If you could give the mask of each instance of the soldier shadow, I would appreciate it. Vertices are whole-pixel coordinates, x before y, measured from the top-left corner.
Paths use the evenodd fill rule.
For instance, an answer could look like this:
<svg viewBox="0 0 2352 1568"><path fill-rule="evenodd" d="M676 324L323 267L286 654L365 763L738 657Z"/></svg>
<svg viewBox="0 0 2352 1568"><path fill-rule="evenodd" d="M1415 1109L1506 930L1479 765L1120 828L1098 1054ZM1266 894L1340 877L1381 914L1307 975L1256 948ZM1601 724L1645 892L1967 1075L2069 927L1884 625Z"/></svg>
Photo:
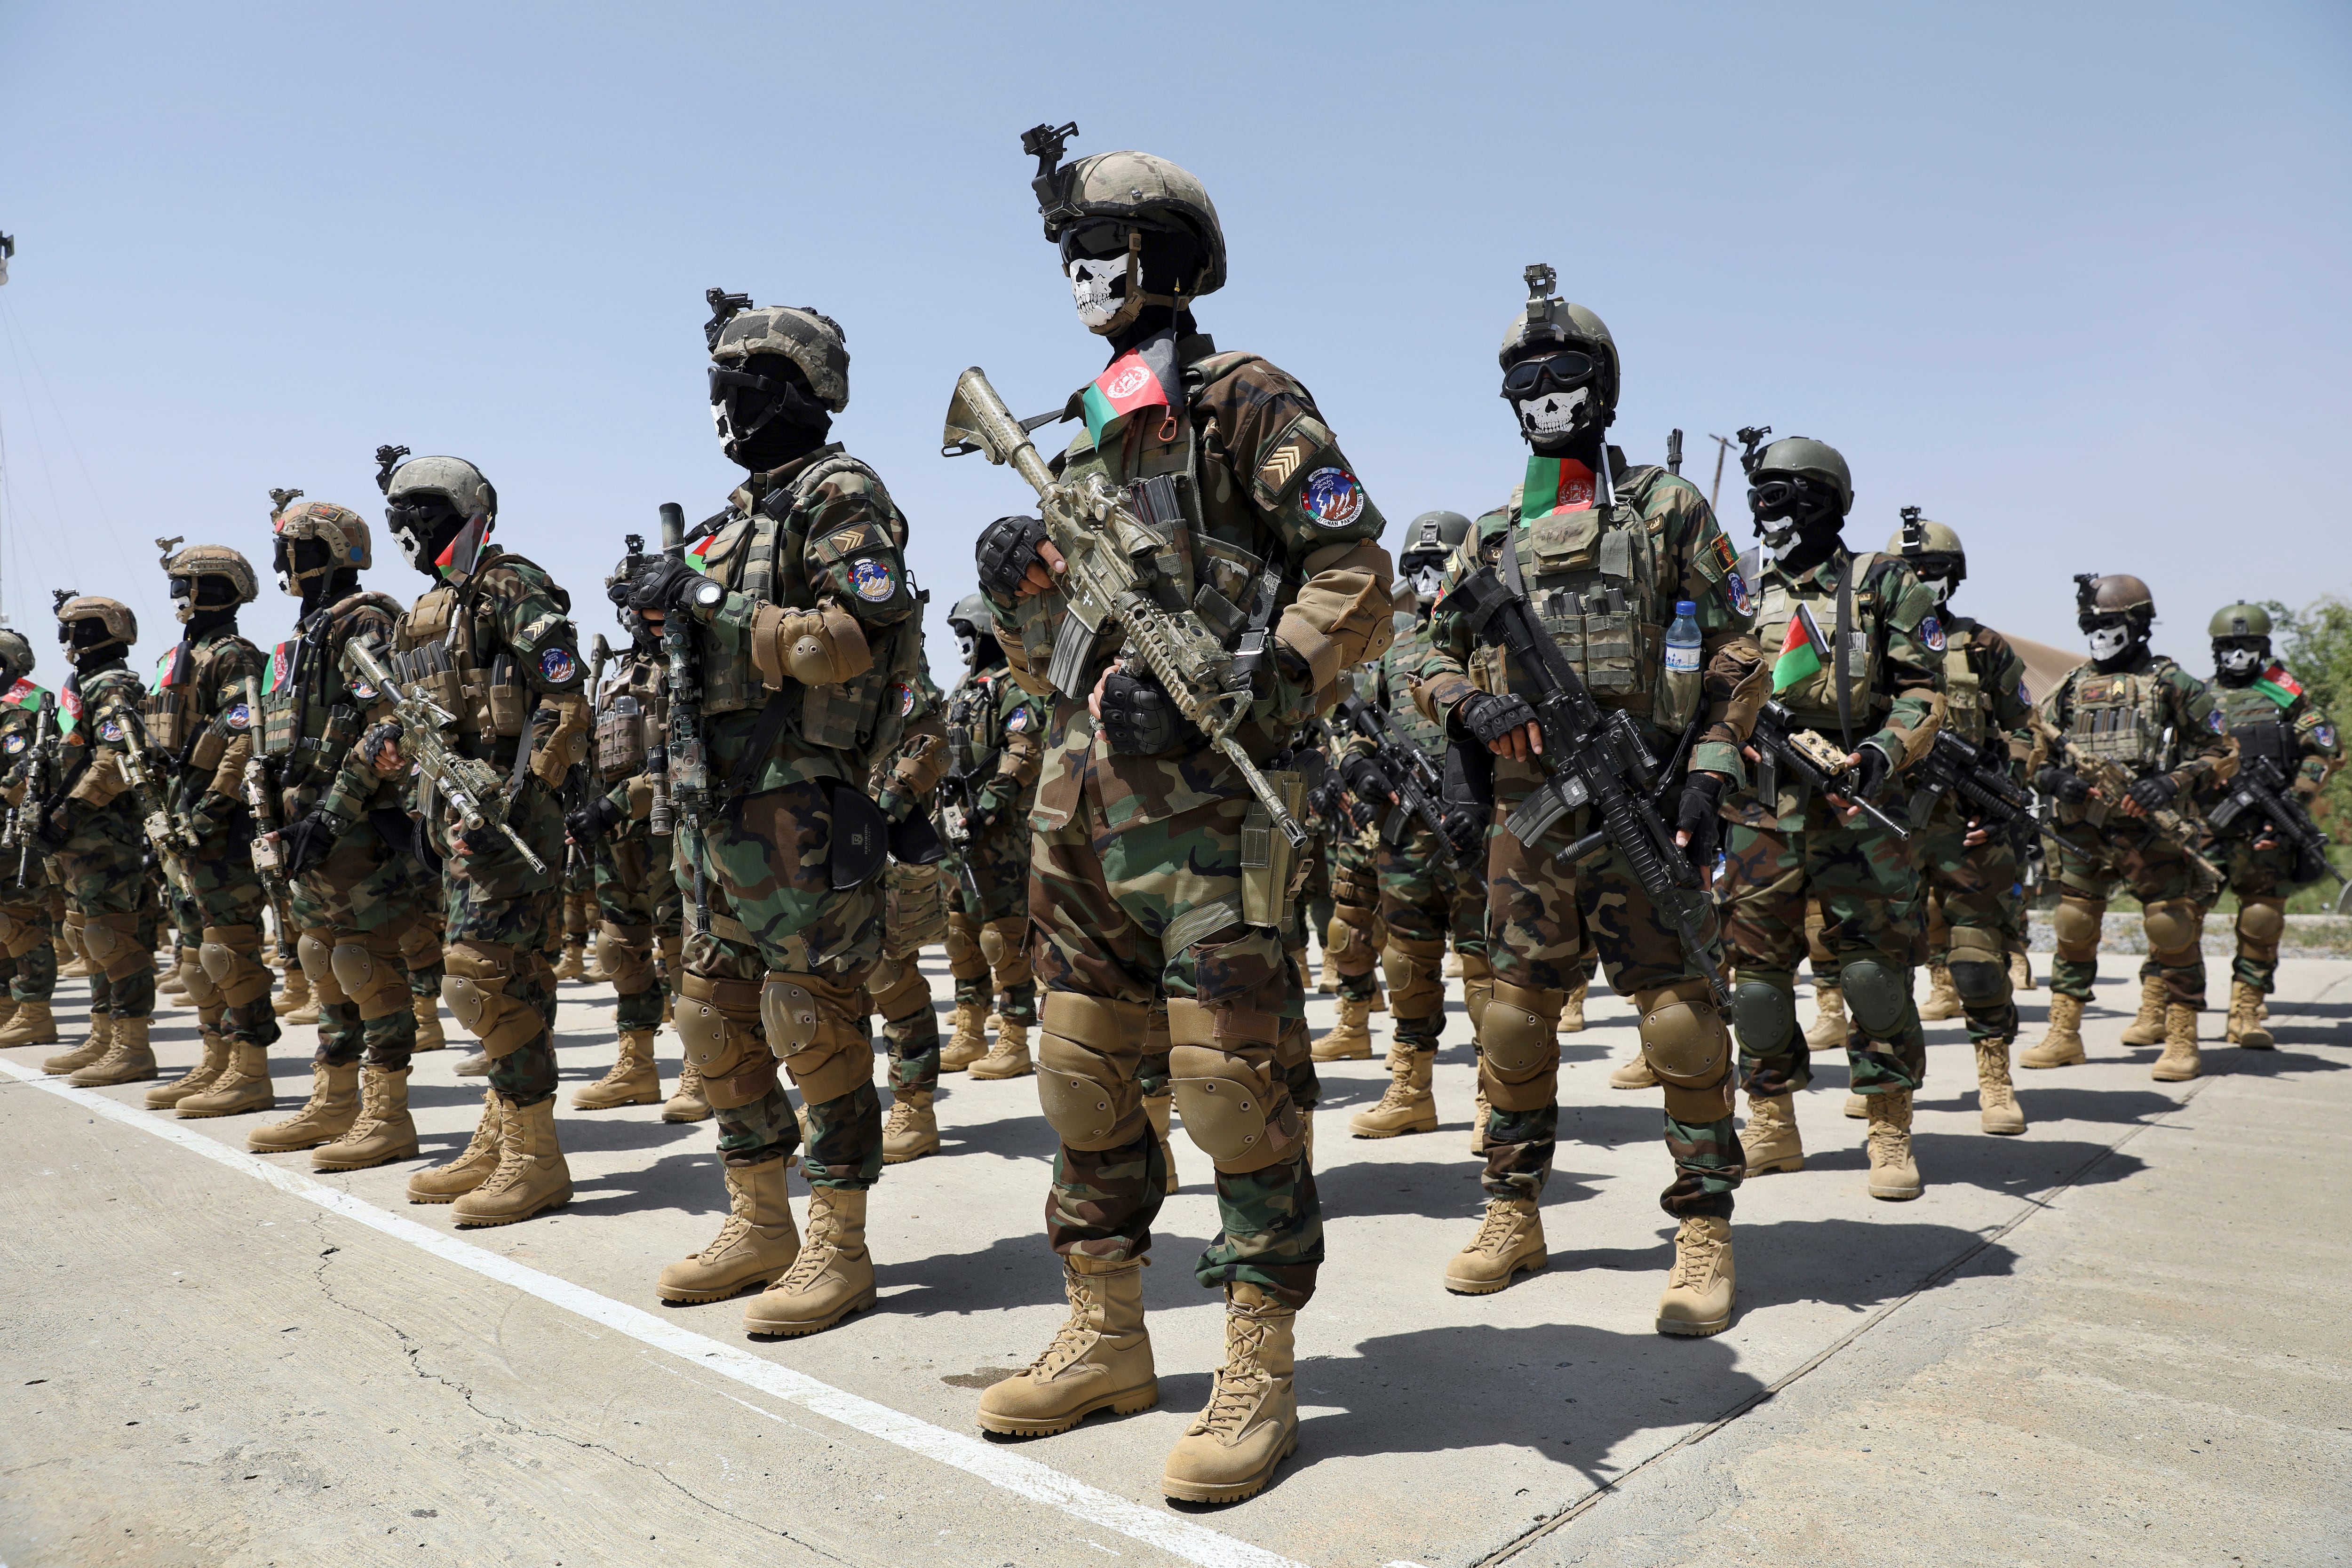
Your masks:
<svg viewBox="0 0 2352 1568"><path fill-rule="evenodd" d="M951 1157L960 1154L989 1154L1008 1159L1038 1159L1051 1163L1059 1150L1059 1141L1040 1112L998 1118L988 1121L959 1123L952 1120L952 1100L944 1098L937 1101L941 1140L941 1153L931 1158Z"/></svg>
<svg viewBox="0 0 2352 1568"><path fill-rule="evenodd" d="M2022 1140L1979 1134L1914 1131L1912 1142L1926 1184L1963 1184L2006 1194L2036 1192L2063 1182L2079 1185L2108 1184L2127 1180L2147 1169L2146 1163L2135 1155L2113 1151L2108 1144L2079 1140ZM1867 1172L1869 1162L1860 1130L1863 1124L1857 1121L1853 1143L1804 1153L1808 1170ZM2024 1101L2031 1117L2032 1101Z"/></svg>
<svg viewBox="0 0 2352 1568"><path fill-rule="evenodd" d="M1404 1163L1363 1161L1315 1169L1315 1176L1326 1219L1410 1215L1448 1220L1475 1220L1486 1199L1480 1184L1483 1159L1467 1153L1465 1145L1455 1145L1464 1151L1458 1159ZM1599 1196L1604 1174L1556 1168L1549 1179L1543 1199L1546 1208L1580 1203Z"/></svg>
<svg viewBox="0 0 2352 1568"><path fill-rule="evenodd" d="M896 1261L877 1256L876 1285L887 1292L877 1310L910 1317L962 1316L1064 1303L1063 1268L1040 1229L1025 1229L1019 1235L999 1237L984 1248ZM1143 1271L1147 1310L1198 1305L1204 1297L1191 1276L1191 1259L1205 1243L1154 1226L1151 1267ZM1039 1349L1034 1326L1007 1322L1001 1354L1024 1363Z"/></svg>
<svg viewBox="0 0 2352 1568"><path fill-rule="evenodd" d="M561 1212L579 1215L617 1215L657 1209L677 1208L696 1219L723 1219L728 1212L728 1194L714 1149L706 1142L671 1152L643 1165L578 1179L581 1185L593 1187L599 1195L574 1199Z"/></svg>
<svg viewBox="0 0 2352 1568"><path fill-rule="evenodd" d="M2012 1275L2019 1256L2004 1244L1983 1245L1977 1232L1947 1225L1828 1218L1734 1225L1739 1310L1743 1312L1777 1305L1813 1301L1859 1313L1912 1291L1981 1246L1967 1266L1969 1277ZM1672 1260L1669 1234L1661 1270Z"/></svg>
<svg viewBox="0 0 2352 1568"><path fill-rule="evenodd" d="M2101 1090L2083 1088L2041 1087L2035 1078L2023 1078L2016 1086L2018 1101L2029 1121L2072 1121L2117 1124L2140 1123L2178 1108L2179 1101L2162 1093L2142 1089ZM1966 1085L1946 1100L1927 1102L1934 1109L1971 1111L1978 1108L1974 1085Z"/></svg>
<svg viewBox="0 0 2352 1568"><path fill-rule="evenodd" d="M2230 1053L2222 1070L2230 1075L2269 1079L2294 1073L2345 1070L2352 1063L2277 1047L2268 1050L2253 1050L2228 1046ZM2344 1039L2335 1031L2278 1028L2274 1018L2272 1033L2279 1047L2299 1045L2352 1045L2352 1039Z"/></svg>

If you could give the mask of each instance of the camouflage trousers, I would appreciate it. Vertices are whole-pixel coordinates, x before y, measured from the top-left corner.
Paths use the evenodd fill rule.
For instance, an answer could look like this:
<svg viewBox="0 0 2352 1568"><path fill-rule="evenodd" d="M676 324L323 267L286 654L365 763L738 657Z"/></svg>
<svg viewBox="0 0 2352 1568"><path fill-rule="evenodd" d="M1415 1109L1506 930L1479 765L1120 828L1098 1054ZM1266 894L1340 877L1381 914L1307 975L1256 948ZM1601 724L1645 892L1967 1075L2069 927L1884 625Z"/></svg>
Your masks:
<svg viewBox="0 0 2352 1568"><path fill-rule="evenodd" d="M1481 1084L1490 1100L1482 1186L1491 1197L1538 1198L1553 1168L1558 1135L1558 1017L1566 994L1585 980L1594 951L1613 991L1643 1003L1643 1050L1656 1061L1668 1047L1661 1029L1686 1023L1713 1044L1694 1059L1686 1044L1676 1050L1679 1083L1669 1079L1662 1132L1675 1176L1660 1196L1668 1215L1729 1217L1745 1166L1733 1113L1728 1035L1671 921L1656 907L1614 848L1573 870L1557 866L1553 853L1592 827L1589 810L1566 816L1532 847L1505 828L1487 835L1486 953L1497 987L1479 1028ZM1720 945L1711 905L1692 895L1702 940L1721 965Z"/></svg>
<svg viewBox="0 0 2352 1568"><path fill-rule="evenodd" d="M625 836L600 840L594 850L594 900L600 963L616 990L615 1029L625 1032L656 1031L661 1024L666 994L675 995L682 973L685 895L678 881L671 841L653 838L637 824ZM658 955L668 972L666 984L655 965Z"/></svg>
<svg viewBox="0 0 2352 1568"><path fill-rule="evenodd" d="M818 1016L814 1037L782 1058L808 1110L809 1126L803 1166L813 1184L848 1190L870 1189L881 1173L881 1110L873 1080L873 1047L866 1023L868 985L881 952L883 897L879 875L851 889L833 889L827 868L833 839L833 782L813 779L749 796L705 826L699 838L679 835L687 884L698 868L707 879L712 916L708 934L688 930L678 1017L689 1054L703 1050L705 1089L716 1113L719 1152L729 1165L756 1164L800 1147L803 1136L761 1016L760 993L770 975L807 990ZM706 1005L723 1022L698 1046L688 1021L697 1004Z"/></svg>
<svg viewBox="0 0 2352 1568"><path fill-rule="evenodd" d="M107 807L86 813L66 843L53 853L53 865L73 910L81 916L82 941L91 961L91 1009L128 1019L152 1016L155 993L154 952L161 912L155 898L155 877L143 867L147 846L127 794Z"/></svg>
<svg viewBox="0 0 2352 1568"><path fill-rule="evenodd" d="M2200 886L2190 860L2178 848L2159 842L2147 828L2116 812L2101 826L2080 820L2057 824L2044 836L2062 902L2053 917L2056 943L2051 978L2053 994L2090 1000L2096 976L2099 940L2107 899L2116 881L2126 884L2156 922L2148 930L2149 954L2138 973L2161 979L2169 1002L2202 1008L2207 976L2201 949L2202 906L2195 901Z"/></svg>
<svg viewBox="0 0 2352 1568"><path fill-rule="evenodd" d="M1367 1003L1380 994L1379 963L1386 934L1381 925L1381 855L1377 832L1369 827L1354 831L1343 817L1334 825L1330 853L1330 889L1334 909L1322 932L1338 977L1339 999Z"/></svg>
<svg viewBox="0 0 2352 1568"><path fill-rule="evenodd" d="M944 942L954 954L946 861L922 867L894 861L885 870L885 933L882 957L867 984L875 1010L883 1016L883 1037L894 1097L936 1090L940 1068L940 1039L935 1005L918 961L921 949L936 942Z"/></svg>
<svg viewBox="0 0 2352 1568"><path fill-rule="evenodd" d="M1286 947L1299 954L1303 971L1309 931L1322 936L1328 931L1337 909L1331 891L1329 829L1319 822L1309 821L1309 842L1303 852L1306 871L1293 900L1290 921L1284 938Z"/></svg>
<svg viewBox="0 0 2352 1568"><path fill-rule="evenodd" d="M2274 989L2279 942L2284 932L2284 905L2300 885L2292 880L2299 858L2294 847L2281 844L2257 849L2253 835L2239 834L2206 846L2206 857L2222 872L2224 887L2236 897L2239 905L2235 921L2236 950L2231 967L2232 979L2267 995ZM2218 895L2203 908L2209 915Z"/></svg>
<svg viewBox="0 0 2352 1568"><path fill-rule="evenodd" d="M262 924L269 896L250 858L249 839L221 832L178 858L185 887L166 884L167 904L178 936L180 977L205 1030L220 1034L235 1043L268 1047L280 1037L281 1030L270 1004L271 973L261 959ZM218 949L205 963L205 949Z"/></svg>
<svg viewBox="0 0 2352 1568"><path fill-rule="evenodd" d="M1214 1162L1221 1231L1197 1260L1194 1274L1203 1287L1251 1282L1296 1309L1311 1298L1324 1252L1320 1203L1304 1143L1316 1089L1304 1020L1304 977L1273 927L1244 924L1242 826L1253 801L1215 761L1097 757L1084 706L1062 701L1038 795L1029 908L1040 939L1034 959L1044 987L1037 1081L1045 1115L1061 1138L1045 1213L1053 1249L1115 1260L1145 1256L1164 1189L1164 1163L1141 1105L1145 1072L1163 1050L1186 1132ZM1179 773L1190 808L1137 821L1135 778L1160 769ZM1076 1096L1058 1089L1077 1079L1101 1087ZM1150 1035L1160 1005L1168 1008L1168 1033Z"/></svg>
<svg viewBox="0 0 2352 1568"><path fill-rule="evenodd" d="M1942 802L1925 827L1914 833L1913 848L1927 919L1914 925L1933 958L1947 963L1962 1003L1970 1040L2014 1040L2019 1026L2008 971L2009 937L2020 863L2012 843L1997 833L1978 846L1967 846L1968 820L1953 801Z"/></svg>
<svg viewBox="0 0 2352 1568"><path fill-rule="evenodd" d="M39 861L33 861L34 886L23 887L11 882L0 895L0 977L5 978L9 996L16 1003L47 1002L53 995L57 980L58 960L52 924L53 889L40 883Z"/></svg>
<svg viewBox="0 0 2352 1568"><path fill-rule="evenodd" d="M1381 845L1378 859L1378 911L1386 933L1384 956L1396 1043L1426 1052L1437 1050L1445 1023L1442 953L1448 941L1473 971L1487 958L1486 889L1477 863L1456 864L1437 835L1418 825L1397 845Z"/></svg>
<svg viewBox="0 0 2352 1568"><path fill-rule="evenodd" d="M1035 986L1029 952L1028 925L1030 867L1026 817L1011 817L996 824L961 852L961 863L971 873L968 881L952 861L942 865L942 877L953 879L946 947L958 1005L992 1005L1004 1020L1032 1026L1037 1020Z"/></svg>
<svg viewBox="0 0 2352 1568"><path fill-rule="evenodd" d="M344 1067L362 1060L383 1070L398 1071L409 1066L416 1037L410 941L439 895L413 855L393 846L372 820L362 820L340 834L322 860L307 868L289 887L289 910L299 937L289 937L320 1007L315 1062ZM338 969L335 951L352 947ZM437 941L431 957L438 963Z"/></svg>
<svg viewBox="0 0 2352 1568"><path fill-rule="evenodd" d="M1738 973L1737 1022L1746 1089L1768 1098L1802 1089L1810 1081L1810 1055L1796 1022L1793 995L1795 966L1805 957L1808 906L1818 904L1824 918L1822 942L1841 973L1858 961L1874 960L1885 972L1879 997L1861 1003L1848 983L1850 1086L1862 1095L1921 1086L1926 1067L1924 1030L1910 990L1924 921L1920 886L1909 847L1863 816L1846 824L1827 803L1810 798L1798 826L1753 827L1727 822L1725 832L1727 938ZM1900 821L1904 804L1896 798L1884 807ZM1884 1009L1867 1023L1861 1013Z"/></svg>
<svg viewBox="0 0 2352 1568"><path fill-rule="evenodd" d="M489 829L469 837L462 853L452 846L445 859L443 905L446 919L443 992L454 1015L490 1058L489 1085L510 1105L523 1109L552 1097L558 1089L552 1028L557 1005L552 968L545 955L551 931L559 919L564 834L558 797L533 775L516 795L506 820L547 868L535 870L503 834ZM436 839L446 837L446 822L436 824Z"/></svg>

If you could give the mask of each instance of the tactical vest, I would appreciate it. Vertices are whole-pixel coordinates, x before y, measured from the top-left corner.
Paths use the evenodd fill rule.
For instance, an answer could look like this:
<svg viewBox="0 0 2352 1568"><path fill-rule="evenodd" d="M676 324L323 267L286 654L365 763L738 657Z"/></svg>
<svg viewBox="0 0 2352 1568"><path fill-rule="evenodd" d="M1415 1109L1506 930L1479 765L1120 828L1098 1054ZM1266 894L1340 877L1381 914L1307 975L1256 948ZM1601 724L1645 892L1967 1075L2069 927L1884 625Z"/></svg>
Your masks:
<svg viewBox="0 0 2352 1568"><path fill-rule="evenodd" d="M810 536L808 511L818 487L835 475L854 471L872 480L887 500L887 490L871 467L845 453L818 460L760 500L749 514L735 514L717 531L703 555L705 574L738 594L779 607L812 609L818 602L804 560L811 550L828 566L864 547L862 529L827 537ZM876 639L874 665L847 682L800 688L792 728L810 747L876 755L896 745L913 708L920 638L919 623L911 619L901 626L866 634ZM702 666L701 706L706 718L764 707L774 694L761 682L746 647L728 648L708 637L698 639ZM880 526L903 528L903 516L893 502Z"/></svg>
<svg viewBox="0 0 2352 1568"><path fill-rule="evenodd" d="M634 777L645 770L650 748L666 743L667 706L666 665L657 658L631 649L599 688L594 729L594 766L608 786Z"/></svg>
<svg viewBox="0 0 2352 1568"><path fill-rule="evenodd" d="M2086 669L2074 679L2068 738L2088 756L2111 761L2135 773L2144 774L2168 766L2163 671L2160 665L2145 671L2107 675Z"/></svg>
<svg viewBox="0 0 2352 1568"><path fill-rule="evenodd" d="M948 703L945 715L950 775L963 781L977 778L992 769L1003 748L1000 707L1000 683L1008 674L1001 669L974 675L961 683Z"/></svg>
<svg viewBox="0 0 2352 1568"><path fill-rule="evenodd" d="M1778 655L1800 605L1807 608L1846 667L1856 736L1875 726L1865 722L1873 712L1892 709L1892 697L1879 690L1880 638L1874 634L1883 613L1895 607L1883 600L1883 582L1875 580L1885 559L1878 552L1853 554L1847 568L1853 586L1851 619L1843 649L1835 649L1838 596L1835 579L1798 589L1776 569L1765 573L1754 630L1768 663ZM1829 735L1839 732L1836 678L1832 663L1824 660L1822 668L1778 695L1800 725Z"/></svg>
<svg viewBox="0 0 2352 1568"><path fill-rule="evenodd" d="M1969 651L1974 639L1971 629L1955 626L1949 631L1942 670L1942 689L1948 704L1943 726L1973 746L1982 745L1990 721L1990 709L1982 675Z"/></svg>
<svg viewBox="0 0 2352 1568"><path fill-rule="evenodd" d="M331 779L362 731L363 710L345 700L338 664L362 611L374 610L397 626L403 613L400 605L386 595L364 590L342 598L315 615L315 630L277 646L264 664L260 740L263 754L278 760L278 780L289 791Z"/></svg>
<svg viewBox="0 0 2352 1568"><path fill-rule="evenodd" d="M404 681L421 683L430 699L458 720L453 731L467 753L495 761L499 741L520 738L528 712L538 704L517 657L509 650L495 649L484 659L483 647L496 637L495 608L482 595L490 574L503 567L535 564L518 555L496 551L486 556L463 585L446 583L424 595L397 623L392 672ZM568 611L568 595L552 590L558 605Z"/></svg>
<svg viewBox="0 0 2352 1568"><path fill-rule="evenodd" d="M2225 727L2232 734L2258 724L2280 724L2288 721L2289 710L2252 684L2241 687L2232 687L2217 680L2208 685L2221 711Z"/></svg>
<svg viewBox="0 0 2352 1568"><path fill-rule="evenodd" d="M229 735L216 720L224 716L209 710L223 679L228 653L242 649L248 668L261 664L258 649L243 637L232 634L192 648L184 669L176 668L180 645L164 656L158 679L143 703L142 716L147 740L157 751L190 770L208 773L217 766L229 743ZM247 703L239 694L227 700L226 713L231 720ZM166 674L179 677L165 685Z"/></svg>

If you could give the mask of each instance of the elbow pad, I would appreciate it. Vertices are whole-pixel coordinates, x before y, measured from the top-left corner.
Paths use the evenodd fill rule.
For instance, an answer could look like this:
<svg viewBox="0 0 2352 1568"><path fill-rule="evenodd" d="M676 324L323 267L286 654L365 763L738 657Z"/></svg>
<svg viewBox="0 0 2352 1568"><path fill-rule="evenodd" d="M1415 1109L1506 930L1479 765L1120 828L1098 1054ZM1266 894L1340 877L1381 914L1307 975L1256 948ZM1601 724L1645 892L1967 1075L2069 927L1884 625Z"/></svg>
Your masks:
<svg viewBox="0 0 2352 1568"><path fill-rule="evenodd" d="M810 611L761 604L754 611L751 632L751 656L756 669L769 689L781 689L786 679L811 686L835 685L851 679L873 667L873 652L857 620L835 605L828 603Z"/></svg>

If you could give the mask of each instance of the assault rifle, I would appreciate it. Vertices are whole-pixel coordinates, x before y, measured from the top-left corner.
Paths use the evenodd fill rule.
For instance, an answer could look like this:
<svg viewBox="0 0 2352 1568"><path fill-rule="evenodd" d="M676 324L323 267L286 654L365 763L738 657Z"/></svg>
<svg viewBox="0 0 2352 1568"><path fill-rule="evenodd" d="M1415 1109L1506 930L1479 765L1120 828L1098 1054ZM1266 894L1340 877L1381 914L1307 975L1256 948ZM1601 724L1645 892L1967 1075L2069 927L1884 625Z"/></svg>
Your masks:
<svg viewBox="0 0 2352 1568"><path fill-rule="evenodd" d="M56 700L54 694L44 691L37 710L33 738L26 754L24 793L18 805L10 810L7 825L8 839L20 849L16 880L21 887L28 877L30 852L38 816L44 808L45 782L55 730Z"/></svg>
<svg viewBox="0 0 2352 1568"><path fill-rule="evenodd" d="M1304 846L1307 835L1234 735L1254 702L1254 674L1271 633L1262 628L1244 633L1239 649L1231 654L1195 611L1162 607L1139 563L1150 563L1168 547L1130 510L1129 498L1097 474L1076 483L1058 480L978 366L960 375L945 425L942 445L951 450L981 449L992 464L1009 464L1036 490L1047 535L1067 565L1060 584L1068 616L1049 674L1065 696L1078 697L1087 654L1107 621L1125 637L1123 657L1147 668L1182 714L1234 768L1292 847Z"/></svg>
<svg viewBox="0 0 2352 1568"><path fill-rule="evenodd" d="M2281 764L2273 756L2259 754L2243 758L2222 802L2206 814L2208 823L2216 834L2224 833L2254 813L2258 835L2265 831L2295 849L2294 881L2315 881L2323 872L2340 884L2334 906L2339 913L2347 892L2352 894L2352 882L2333 866L2326 853L2331 841L2294 797Z"/></svg>
<svg viewBox="0 0 2352 1568"><path fill-rule="evenodd" d="M460 754L441 731L458 721L428 698L421 682L402 683L368 643L355 637L347 646L348 653L370 682L394 702L394 717L401 725L404 748L415 761L423 784L418 804L423 807L428 795L437 795L450 808L469 834L494 827L509 840L535 872L544 873L548 868L505 818L509 802L495 772L487 762Z"/></svg>
<svg viewBox="0 0 2352 1568"><path fill-rule="evenodd" d="M1903 842L1909 838L1910 831L1860 795L1858 773L1836 743L1798 723L1784 704L1773 699L1765 702L1759 711L1749 741L1771 770L1785 773L1836 806L1858 808Z"/></svg>
<svg viewBox="0 0 2352 1568"><path fill-rule="evenodd" d="M194 897L194 889L179 852L198 847L199 837L171 808L166 789L146 748L142 724L136 713L124 709L121 721L124 743L121 764L144 815L142 826L161 869L184 897Z"/></svg>
<svg viewBox="0 0 2352 1568"><path fill-rule="evenodd" d="M246 766L242 785L257 827L250 851L252 863L271 893L273 902L284 900L288 891L283 853L276 836L284 828L279 791L271 761L257 743ZM247 674L244 681L250 727L258 741L264 723L257 679Z"/></svg>
<svg viewBox="0 0 2352 1568"><path fill-rule="evenodd" d="M1973 820L1998 837L2032 812L2032 795L2011 778L2004 759L1996 761L1990 748L1979 749L1948 730L1937 730L1930 752L1915 765L1909 775L1912 787L1911 826L1915 831L1926 824L1939 803L1948 796L1958 798Z"/></svg>
<svg viewBox="0 0 2352 1568"><path fill-rule="evenodd" d="M669 802L688 837L693 871L694 933L707 935L709 930L709 886L701 855L709 790L708 761L702 728L699 673L694 653L691 622L684 614L667 615L661 637L667 659L667 746L663 765ZM684 525L683 509L677 503L662 503L658 509L664 554L673 560L684 560Z"/></svg>
<svg viewBox="0 0 2352 1568"><path fill-rule="evenodd" d="M1435 836L1449 864L1458 864L1461 855L1434 795L1443 789L1443 774L1437 764L1407 735L1397 728L1388 713L1360 697L1350 696L1339 702L1334 714L1372 748L1371 760L1396 793L1396 803L1365 801L1377 812L1388 807L1379 831L1382 840L1391 846L1402 843L1415 817Z"/></svg>
<svg viewBox="0 0 2352 1568"><path fill-rule="evenodd" d="M2037 711L2031 721L2033 731L2046 743L2055 763L2090 787L2092 797L2086 813L2094 826L2105 826L2108 812L2128 798L2136 777L2117 761L2091 755ZM2189 862L2194 881L2193 896L2202 900L2214 895L2223 882L2220 871L2196 848L2197 831L2188 819L2170 805L2145 809L2140 818L2158 843L2183 855Z"/></svg>
<svg viewBox="0 0 2352 1568"><path fill-rule="evenodd" d="M1604 712L1538 620L1526 590L1514 541L1504 541L1500 568L1488 564L1457 584L1447 598L1460 596L1475 635L1504 650L1538 693L1534 706L1543 747L1535 759L1547 774L1545 782L1507 816L1505 826L1525 845L1534 846L1563 816L1590 803L1602 825L1555 855L1555 863L1570 867L1610 847L1622 855L1659 914L1672 923L1693 966L1705 977L1718 1005L1728 1011L1732 994L1703 932L1703 912L1709 909L1702 873L1691 864L1652 798L1661 773L1630 715L1621 709Z"/></svg>

